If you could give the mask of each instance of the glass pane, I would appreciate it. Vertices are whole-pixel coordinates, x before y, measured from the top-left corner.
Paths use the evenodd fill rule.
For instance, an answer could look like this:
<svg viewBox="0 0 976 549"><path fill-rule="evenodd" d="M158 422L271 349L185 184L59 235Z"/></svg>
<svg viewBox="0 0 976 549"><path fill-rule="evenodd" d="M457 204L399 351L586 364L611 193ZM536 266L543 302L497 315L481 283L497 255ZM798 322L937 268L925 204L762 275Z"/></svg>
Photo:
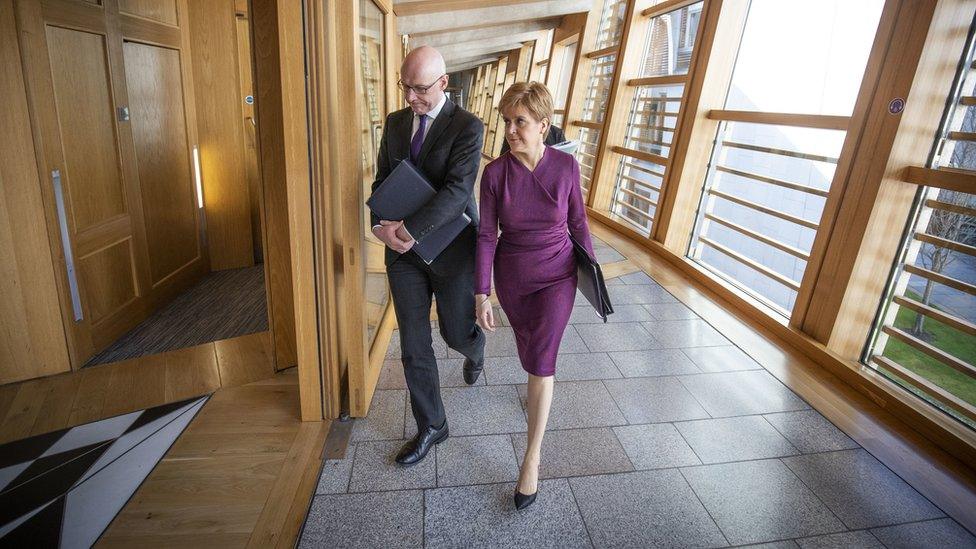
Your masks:
<svg viewBox="0 0 976 549"><path fill-rule="evenodd" d="M904 264L916 267L916 272L902 271L894 289L894 301L889 303L883 326L891 327L971 367L976 364L976 337L963 326L976 324L976 296L962 288L976 286L976 256L954 249L919 240L919 235L928 235L965 246L976 246L976 195L954 191L929 188L926 193L927 205L922 208L913 232L916 236L909 242ZM976 407L976 380L919 348L881 331L874 351L970 404ZM921 314L915 309L920 305L933 313ZM888 372L895 377L904 377L895 372Z"/></svg>
<svg viewBox="0 0 976 549"><path fill-rule="evenodd" d="M976 170L976 143L973 139L976 132L976 106L961 105L961 100L952 110L948 126L948 135L939 158L937 164L959 169ZM964 97L976 97L976 70L967 70L962 86L962 93Z"/></svg>
<svg viewBox="0 0 976 549"><path fill-rule="evenodd" d="M612 54L594 59L592 65L586 93L583 102L581 120L599 123L603 122L610 91L610 86L613 75L616 55Z"/></svg>
<svg viewBox="0 0 976 549"><path fill-rule="evenodd" d="M648 23L644 46L643 62L639 76L646 77L687 74L697 34L703 3L698 3L683 8L653 17Z"/></svg>
<svg viewBox="0 0 976 549"><path fill-rule="evenodd" d="M554 92L554 109L564 109L572 76L575 60L578 42L574 42L561 49L561 55L558 61L559 65L558 79Z"/></svg>
<svg viewBox="0 0 976 549"><path fill-rule="evenodd" d="M595 48L597 50L615 46L619 44L621 35L623 28L623 21L626 10L626 0L605 0Z"/></svg>
<svg viewBox="0 0 976 549"><path fill-rule="evenodd" d="M765 303L787 316L794 306L797 286L802 279L808 255L811 249L846 132L841 131L742 123L726 123L722 126L698 215L690 256Z"/></svg>
<svg viewBox="0 0 976 549"><path fill-rule="evenodd" d="M668 86L641 86L637 88L624 142L625 147L666 157L669 155L683 90L682 83Z"/></svg>
<svg viewBox="0 0 976 549"><path fill-rule="evenodd" d="M377 158L386 112L384 49L384 15L371 0L360 0L360 58L359 69L362 82L361 111L362 151L364 196L369 196L376 169L375 162ZM375 272L366 271L366 311L368 335L367 343L371 344L375 332L389 298L385 271L381 269ZM368 207L364 216L364 232L366 243L367 265L383 265L384 246L372 233Z"/></svg>
<svg viewBox="0 0 976 549"><path fill-rule="evenodd" d="M600 131L587 128L582 128L579 135L580 145L576 153L576 157L580 165L581 171L581 184L584 200L586 200L591 183L600 136Z"/></svg>
<svg viewBox="0 0 976 549"><path fill-rule="evenodd" d="M611 217L628 223L644 234L650 234L663 180L665 169L664 165L629 157L623 157L620 161L617 173L617 180L611 210Z"/></svg>
<svg viewBox="0 0 976 549"><path fill-rule="evenodd" d="M732 110L838 115L851 115L870 50L873 43L884 0L752 0L745 29L737 58L726 108Z"/></svg>

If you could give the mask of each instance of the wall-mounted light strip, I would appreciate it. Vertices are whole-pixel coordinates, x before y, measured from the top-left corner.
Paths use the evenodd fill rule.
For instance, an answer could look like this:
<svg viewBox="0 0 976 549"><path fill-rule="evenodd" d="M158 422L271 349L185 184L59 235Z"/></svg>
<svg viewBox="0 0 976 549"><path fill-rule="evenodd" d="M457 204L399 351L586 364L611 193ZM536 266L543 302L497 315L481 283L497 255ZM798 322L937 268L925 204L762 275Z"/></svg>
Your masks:
<svg viewBox="0 0 976 549"><path fill-rule="evenodd" d="M203 207L202 181L199 154L199 149L195 145L192 152L193 156L193 161L196 191L198 202L198 208L202 209Z"/></svg>

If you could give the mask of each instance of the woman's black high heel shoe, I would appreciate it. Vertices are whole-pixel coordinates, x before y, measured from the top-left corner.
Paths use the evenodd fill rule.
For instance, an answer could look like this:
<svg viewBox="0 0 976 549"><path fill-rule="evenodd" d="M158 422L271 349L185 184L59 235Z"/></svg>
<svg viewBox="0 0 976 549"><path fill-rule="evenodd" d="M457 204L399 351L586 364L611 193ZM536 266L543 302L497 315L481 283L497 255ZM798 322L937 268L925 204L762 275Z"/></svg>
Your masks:
<svg viewBox="0 0 976 549"><path fill-rule="evenodd" d="M526 508L535 502L538 493L538 489L533 493L529 495L522 494L518 489L517 485L514 494L514 503L517 510L522 510Z"/></svg>

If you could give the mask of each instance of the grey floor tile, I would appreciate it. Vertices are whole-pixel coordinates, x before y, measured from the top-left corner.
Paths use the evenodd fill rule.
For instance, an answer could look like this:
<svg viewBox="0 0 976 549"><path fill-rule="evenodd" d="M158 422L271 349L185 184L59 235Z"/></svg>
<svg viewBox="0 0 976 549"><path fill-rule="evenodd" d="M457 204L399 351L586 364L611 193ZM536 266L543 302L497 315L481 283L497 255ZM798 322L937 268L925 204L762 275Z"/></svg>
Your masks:
<svg viewBox="0 0 976 549"><path fill-rule="evenodd" d="M626 377L648 377L680 375L701 373L700 369L678 349L660 349L656 350L612 352L610 356L622 374Z"/></svg>
<svg viewBox="0 0 976 549"><path fill-rule="evenodd" d="M714 346L723 346L731 344L727 339L707 322L701 319L691 320L657 320L641 323L644 327L659 343L659 348L680 348Z"/></svg>
<svg viewBox="0 0 976 549"><path fill-rule="evenodd" d="M780 541L758 544L745 545L735 546L739 549L797 549L799 546L792 540L784 540Z"/></svg>
<svg viewBox="0 0 976 549"><path fill-rule="evenodd" d="M321 495L313 499L299 544L301 548L330 547L423 547L424 496L421 490L359 494Z"/></svg>
<svg viewBox="0 0 976 549"><path fill-rule="evenodd" d="M796 455L799 451L761 416L745 416L741 417L703 420L677 423L675 425L704 464L760 459Z"/></svg>
<svg viewBox="0 0 976 549"><path fill-rule="evenodd" d="M518 385L527 383L527 372L523 369L520 358L521 357L515 356L509 357L492 357L486 358L485 369L486 385Z"/></svg>
<svg viewBox="0 0 976 549"><path fill-rule="evenodd" d="M460 358L448 359L438 360L438 364L439 382L441 387L468 387L463 377L463 367L464 359ZM484 373L483 371L474 385L477 386L486 384Z"/></svg>
<svg viewBox="0 0 976 549"><path fill-rule="evenodd" d="M526 431L525 418L515 386L508 385L504 386L496 386L449 388L442 389L441 394L449 424L450 433L461 436L495 434Z"/></svg>
<svg viewBox="0 0 976 549"><path fill-rule="evenodd" d="M658 285L625 285L608 287L608 292L611 303L615 306L629 304L677 303L679 301L668 292Z"/></svg>
<svg viewBox="0 0 976 549"><path fill-rule="evenodd" d="M846 450L836 452L798 456L784 459L785 463L812 489L850 529L860 529L942 517L943 513L910 486L864 450Z"/></svg>
<svg viewBox="0 0 976 549"><path fill-rule="evenodd" d="M346 451L346 455L344 459L334 460L325 460L318 484L316 490L315 494L329 494L346 493L348 489L355 454L356 444L350 444Z"/></svg>
<svg viewBox="0 0 976 549"><path fill-rule="evenodd" d="M494 357L486 358L485 365L485 369L482 375L485 379L487 385L504 385L525 384L527 381L527 372L522 368L520 358L516 356L514 357Z"/></svg>
<svg viewBox="0 0 976 549"><path fill-rule="evenodd" d="M591 352L603 352L653 349L660 348L659 343L642 327L641 323L610 323L606 324L582 324L574 326Z"/></svg>
<svg viewBox="0 0 976 549"><path fill-rule="evenodd" d="M558 356L555 376L557 381L570 381L612 379L620 378L621 375L614 363L606 353L587 353L585 354L563 354Z"/></svg>
<svg viewBox="0 0 976 549"><path fill-rule="evenodd" d="M613 286L624 285L624 282L620 280L620 277L614 277L612 278L606 279L605 282L607 286Z"/></svg>
<svg viewBox="0 0 976 549"><path fill-rule="evenodd" d="M501 326L511 326L510 322L505 312L501 307L496 305L493 308L496 325Z"/></svg>
<svg viewBox="0 0 976 549"><path fill-rule="evenodd" d="M762 366L737 347L733 345L721 345L723 346L685 348L681 350L704 372L723 372L762 369Z"/></svg>
<svg viewBox="0 0 976 549"><path fill-rule="evenodd" d="M626 420L614 403L602 381L581 381L579 382L556 382L554 386L553 399L546 429L575 429L612 426L625 424ZM524 404L527 397L527 386L521 384L518 388L520 398Z"/></svg>
<svg viewBox="0 0 976 549"><path fill-rule="evenodd" d="M700 465L701 461L674 426L669 423L634 425L614 427L614 431L634 466L637 470L667 468Z"/></svg>
<svg viewBox="0 0 976 549"><path fill-rule="evenodd" d="M432 487L436 485L435 462L431 453L419 463L409 467L402 466L394 462L395 455L406 441L377 441L359 443L356 450L349 488L349 492L370 492L390 490L400 490Z"/></svg>
<svg viewBox="0 0 976 549"><path fill-rule="evenodd" d="M506 326L500 326L495 328L495 332L486 332L486 338L485 357L517 356L518 354L513 328ZM448 353L449 358L460 358L463 356L452 349Z"/></svg>
<svg viewBox="0 0 976 549"><path fill-rule="evenodd" d="M697 314L682 303L659 303L655 304L647 304L642 306L648 311L653 320L687 320L696 319L700 318Z"/></svg>
<svg viewBox="0 0 976 549"><path fill-rule="evenodd" d="M432 489L426 492L425 518L424 525L426 546L431 548L452 547L477 548L488 547L511 548L565 548L590 547L588 536L566 479L540 481L538 502L523 511L515 510L513 502L514 483Z"/></svg>
<svg viewBox="0 0 976 549"><path fill-rule="evenodd" d="M679 377L680 381L696 398L713 417L770 413L808 409L808 405L770 374L764 370L706 374Z"/></svg>
<svg viewBox="0 0 976 549"><path fill-rule="evenodd" d="M597 428L551 431L545 432L540 463L540 478L550 478L622 472L626 472L634 470L622 446L609 428ZM520 466L527 447L527 434L516 434L512 436Z"/></svg>
<svg viewBox="0 0 976 549"><path fill-rule="evenodd" d="M407 404L405 390L376 390L367 417L356 419L351 438L353 442L372 440L399 440L403 436L405 411Z"/></svg>
<svg viewBox="0 0 976 549"><path fill-rule="evenodd" d="M402 362L398 359L387 359L384 363L377 381L376 390L407 389Z"/></svg>
<svg viewBox="0 0 976 549"><path fill-rule="evenodd" d="M709 418L708 413L682 384L674 377L657 377L653 378L633 378L617 380L608 380L604 382L617 405L631 424L655 423Z"/></svg>
<svg viewBox="0 0 976 549"><path fill-rule="evenodd" d="M642 271L638 271L619 277L622 282L629 285L653 285L658 284L649 275Z"/></svg>
<svg viewBox="0 0 976 549"><path fill-rule="evenodd" d="M440 338L435 325L432 329L432 347L436 358L447 358L447 344ZM392 334L388 349L386 355L387 359L401 359L400 337L399 330L394 330Z"/></svg>
<svg viewBox="0 0 976 549"><path fill-rule="evenodd" d="M594 247L595 258L601 265L603 264L612 263L624 260L626 258L610 246L595 246Z"/></svg>
<svg viewBox="0 0 976 549"><path fill-rule="evenodd" d="M796 540L801 549L884 549L885 546L878 541L871 533L865 530L841 533L805 538Z"/></svg>
<svg viewBox="0 0 976 549"><path fill-rule="evenodd" d="M608 323L637 322L653 320L652 315L641 305L619 305L614 304L614 313L608 316ZM602 318L597 315L594 308L587 303L577 302L570 319L570 324L604 324Z"/></svg>
<svg viewBox="0 0 976 549"><path fill-rule="evenodd" d="M890 549L915 549L921 547L933 547L959 549L971 549L976 548L976 537L953 520L947 518L943 519L886 527L872 530L873 534Z"/></svg>
<svg viewBox="0 0 976 549"><path fill-rule="evenodd" d="M686 468L681 471L723 532L732 544L757 543L845 531L844 526L816 496L779 460L762 460Z"/></svg>
<svg viewBox="0 0 976 549"><path fill-rule="evenodd" d="M512 482L517 481L519 470L510 435L488 435L465 437L452 436L436 447L437 471L437 485L441 487L462 485Z"/></svg>
<svg viewBox="0 0 976 549"><path fill-rule="evenodd" d="M859 448L858 444L841 431L815 410L777 413L764 416L778 431L803 453L823 452Z"/></svg>
<svg viewBox="0 0 976 549"><path fill-rule="evenodd" d="M587 353L591 351L584 343L578 331L574 325L568 325L563 335L558 352L559 355L574 353Z"/></svg>
<svg viewBox="0 0 976 549"><path fill-rule="evenodd" d="M672 469L603 476L572 478L570 483L595 547L717 547L727 545L724 537L678 471Z"/></svg>

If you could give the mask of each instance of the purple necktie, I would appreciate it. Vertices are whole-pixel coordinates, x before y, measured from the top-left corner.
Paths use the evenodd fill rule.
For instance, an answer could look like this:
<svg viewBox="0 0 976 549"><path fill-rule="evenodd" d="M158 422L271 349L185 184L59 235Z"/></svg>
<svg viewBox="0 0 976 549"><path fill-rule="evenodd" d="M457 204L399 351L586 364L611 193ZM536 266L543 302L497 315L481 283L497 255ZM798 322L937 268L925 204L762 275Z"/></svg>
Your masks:
<svg viewBox="0 0 976 549"><path fill-rule="evenodd" d="M410 147L410 156L412 163L417 164L423 142L427 116L425 115L419 115L419 126L412 139Z"/></svg>

